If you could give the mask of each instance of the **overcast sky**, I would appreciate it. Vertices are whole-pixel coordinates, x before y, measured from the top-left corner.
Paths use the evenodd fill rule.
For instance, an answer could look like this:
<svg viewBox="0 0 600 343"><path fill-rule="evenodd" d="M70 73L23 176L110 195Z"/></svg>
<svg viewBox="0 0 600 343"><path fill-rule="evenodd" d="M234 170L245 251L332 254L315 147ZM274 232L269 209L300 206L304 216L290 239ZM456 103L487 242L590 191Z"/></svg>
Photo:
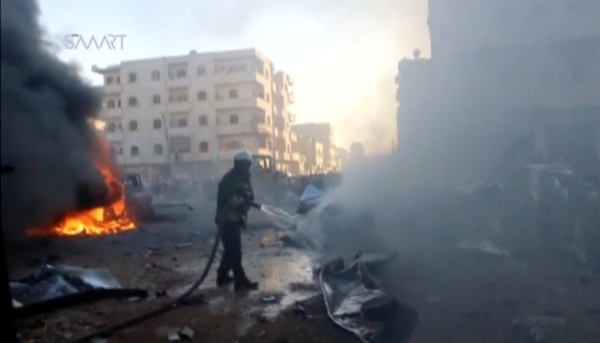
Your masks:
<svg viewBox="0 0 600 343"><path fill-rule="evenodd" d="M87 37L111 34L125 34L123 49L63 49L60 53L61 58L78 63L87 78L97 85L103 80L91 72L91 65L105 66L127 60L162 56L186 54L193 49L199 52L256 47L275 63L276 69L284 70L296 79L295 93L296 103L293 109L299 122L329 121L333 124L339 145L348 148L353 141L363 141L367 152L385 152L389 150L396 133L395 77L399 60L410 55L418 47L424 56L429 56L426 0L331 0L327 1L307 0L157 0L145 2L134 0L105 0L97 2L76 0L40 0L42 14L41 21L51 37L64 44L64 35L75 33Z"/></svg>

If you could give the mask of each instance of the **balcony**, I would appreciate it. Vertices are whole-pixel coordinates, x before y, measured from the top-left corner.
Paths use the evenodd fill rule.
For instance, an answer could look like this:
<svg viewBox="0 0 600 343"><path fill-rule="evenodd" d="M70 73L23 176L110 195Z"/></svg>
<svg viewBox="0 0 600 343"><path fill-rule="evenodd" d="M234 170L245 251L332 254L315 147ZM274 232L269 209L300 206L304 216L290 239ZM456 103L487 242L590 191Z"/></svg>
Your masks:
<svg viewBox="0 0 600 343"><path fill-rule="evenodd" d="M268 135L272 134L272 129L267 125L263 123L255 123L253 124L241 124L225 125L221 125L217 127L217 131L219 135L231 135L254 134L268 134Z"/></svg>
<svg viewBox="0 0 600 343"><path fill-rule="evenodd" d="M289 103L293 104L294 102L295 104L295 97L294 93L290 92L289 94L288 92L288 97Z"/></svg>
<svg viewBox="0 0 600 343"><path fill-rule="evenodd" d="M290 161L291 159L291 154L287 152L283 153L283 160L286 161Z"/></svg>
<svg viewBox="0 0 600 343"><path fill-rule="evenodd" d="M216 85L255 82L259 83L264 86L268 86L269 82L263 75L257 72L240 72L238 73L230 73L232 74L222 73L214 74L213 77L214 82Z"/></svg>
<svg viewBox="0 0 600 343"><path fill-rule="evenodd" d="M270 107L268 103L264 99L256 97L246 97L242 98L232 98L217 100L214 104L215 110L236 109L245 108L258 108L267 111Z"/></svg>
<svg viewBox="0 0 600 343"><path fill-rule="evenodd" d="M291 160L295 162L301 162L302 158L301 160L301 154L299 153L292 153L291 156Z"/></svg>
<svg viewBox="0 0 600 343"><path fill-rule="evenodd" d="M291 123L295 123L296 121L296 114L289 112L288 111L288 116L289 120Z"/></svg>
<svg viewBox="0 0 600 343"><path fill-rule="evenodd" d="M175 77L171 78L167 78L166 83L167 87L170 88L176 88L189 87L190 83L190 78L188 77L182 77L180 78Z"/></svg>
<svg viewBox="0 0 600 343"><path fill-rule="evenodd" d="M286 77L288 85L293 86L295 85L295 81L291 76L287 75L286 76Z"/></svg>
<svg viewBox="0 0 600 343"><path fill-rule="evenodd" d="M168 132L169 136L191 136L192 129L188 126L184 127L170 127L168 128Z"/></svg>
<svg viewBox="0 0 600 343"><path fill-rule="evenodd" d="M103 87L103 90L104 94L119 94L122 92L123 88L122 84L120 83L113 83L109 84L105 84Z"/></svg>
<svg viewBox="0 0 600 343"><path fill-rule="evenodd" d="M104 134L108 142L122 142L124 139L124 135L123 131L119 130L111 132L105 132Z"/></svg>
<svg viewBox="0 0 600 343"><path fill-rule="evenodd" d="M264 123L257 123L256 126L259 133L264 134L272 135L273 132L272 127Z"/></svg>
<svg viewBox="0 0 600 343"><path fill-rule="evenodd" d="M233 160L234 156L240 151L238 150L220 149L218 153L218 156L220 160ZM244 148L247 150L254 156L265 156L272 157L272 151L268 149L260 148Z"/></svg>
<svg viewBox="0 0 600 343"><path fill-rule="evenodd" d="M260 148L258 149L258 153L257 155L263 156L267 156L272 157L273 155L273 151L269 149L265 148Z"/></svg>
<svg viewBox="0 0 600 343"><path fill-rule="evenodd" d="M190 112L192 108L192 106L190 102L171 102L167 104L167 110L169 113L184 112Z"/></svg>
<svg viewBox="0 0 600 343"><path fill-rule="evenodd" d="M103 119L111 119L120 118L123 116L123 112L122 108L103 108L100 112L100 118Z"/></svg>

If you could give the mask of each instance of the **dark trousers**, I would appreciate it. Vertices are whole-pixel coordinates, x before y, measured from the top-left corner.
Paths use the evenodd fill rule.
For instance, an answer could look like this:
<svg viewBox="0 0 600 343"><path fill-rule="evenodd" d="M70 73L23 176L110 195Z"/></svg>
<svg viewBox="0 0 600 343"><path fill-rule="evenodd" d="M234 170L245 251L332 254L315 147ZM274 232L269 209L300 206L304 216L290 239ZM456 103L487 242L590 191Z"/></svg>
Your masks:
<svg viewBox="0 0 600 343"><path fill-rule="evenodd" d="M231 269L233 271L235 282L243 282L246 278L244 270L242 266L241 225L231 223L227 223L220 227L221 235L221 239L224 251L222 256L220 265L218 269L218 276L224 276L228 274Z"/></svg>

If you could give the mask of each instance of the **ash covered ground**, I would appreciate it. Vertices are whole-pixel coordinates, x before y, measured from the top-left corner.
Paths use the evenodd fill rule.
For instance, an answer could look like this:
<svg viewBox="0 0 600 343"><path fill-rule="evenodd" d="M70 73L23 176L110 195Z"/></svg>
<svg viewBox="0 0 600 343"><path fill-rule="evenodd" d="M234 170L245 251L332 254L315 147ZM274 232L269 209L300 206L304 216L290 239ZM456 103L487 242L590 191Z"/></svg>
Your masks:
<svg viewBox="0 0 600 343"><path fill-rule="evenodd" d="M404 254L384 271L382 283L385 290L403 302L416 308L419 313L419 324L410 342L529 342L536 340L550 342L597 342L600 337L600 280L571 255L533 253L506 257L472 251L457 250L440 239L434 254L425 248ZM117 333L109 338L107 342L169 342L168 334L179 328L189 327L196 333L191 342L354 342L358 340L338 327L328 318L313 270L321 261L306 251L283 247L277 240L277 235L267 222L255 219L243 237L245 266L251 278L261 281L260 291L236 295L231 289L216 289L214 269L196 294L202 294L205 300L199 303L190 304ZM43 262L109 269L125 287L149 289L151 297L145 300L107 300L24 320L17 323L24 342L63 342L153 309L182 293L198 276L206 263L212 245L210 225L201 226L194 216L185 221L176 223L148 224L136 230L117 235L96 237L52 238L47 242L31 241L22 246L12 245L8 251L11 278L16 279L38 272ZM306 301L306 315L298 315L294 310L296 301ZM276 295L275 303L265 303L263 298ZM156 297L159 291L166 291L168 296Z"/></svg>

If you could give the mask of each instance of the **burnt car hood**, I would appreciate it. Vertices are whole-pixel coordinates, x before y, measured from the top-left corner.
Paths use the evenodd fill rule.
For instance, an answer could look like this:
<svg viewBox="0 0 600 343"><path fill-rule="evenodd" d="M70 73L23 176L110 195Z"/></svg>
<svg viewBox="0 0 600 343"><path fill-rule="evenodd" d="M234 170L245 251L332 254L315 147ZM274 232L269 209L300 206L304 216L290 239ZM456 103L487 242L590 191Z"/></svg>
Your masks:
<svg viewBox="0 0 600 343"><path fill-rule="evenodd" d="M395 254L379 253L359 253L351 264L346 266L343 259L337 259L325 264L320 271L320 284L329 317L339 326L355 335L366 343L402 343L407 342L414 330L418 321L418 313L414 308L401 303L396 299L387 295L378 285L374 276L378 269L397 258Z"/></svg>

